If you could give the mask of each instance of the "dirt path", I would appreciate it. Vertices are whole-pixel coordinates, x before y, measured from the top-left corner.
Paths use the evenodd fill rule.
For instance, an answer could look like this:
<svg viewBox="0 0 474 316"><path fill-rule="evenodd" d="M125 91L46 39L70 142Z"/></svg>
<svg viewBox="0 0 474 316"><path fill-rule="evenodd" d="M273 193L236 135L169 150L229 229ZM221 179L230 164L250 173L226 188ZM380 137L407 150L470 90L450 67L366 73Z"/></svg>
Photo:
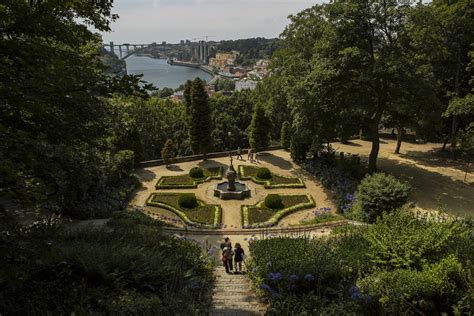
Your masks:
<svg viewBox="0 0 474 316"><path fill-rule="evenodd" d="M422 144L402 143L400 155L394 154L396 141L384 139L380 147L378 163L378 168L410 183L412 187L410 199L423 209L436 209L440 207L452 214L464 216L474 216L474 177L471 171L468 175L464 183L465 167L463 163L439 157L436 152L441 148L441 144L428 143ZM362 155L362 159L367 159L371 148L371 143L367 141L355 140L349 144L333 143L334 148L339 151Z"/></svg>

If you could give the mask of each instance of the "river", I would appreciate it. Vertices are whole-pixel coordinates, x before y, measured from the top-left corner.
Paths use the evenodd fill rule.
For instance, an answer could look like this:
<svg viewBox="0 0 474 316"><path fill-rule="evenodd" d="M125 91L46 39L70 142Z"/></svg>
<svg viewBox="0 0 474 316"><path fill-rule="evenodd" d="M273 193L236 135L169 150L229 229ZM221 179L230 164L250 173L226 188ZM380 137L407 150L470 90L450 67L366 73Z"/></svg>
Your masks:
<svg viewBox="0 0 474 316"><path fill-rule="evenodd" d="M144 56L138 56L132 55L126 59L127 70L128 74L143 74L142 80L152 83L155 87L161 88L165 87L176 88L183 84L188 80L192 80L198 77L207 81L208 81L213 77L200 69L181 66L173 66L168 64L166 59L157 59Z"/></svg>

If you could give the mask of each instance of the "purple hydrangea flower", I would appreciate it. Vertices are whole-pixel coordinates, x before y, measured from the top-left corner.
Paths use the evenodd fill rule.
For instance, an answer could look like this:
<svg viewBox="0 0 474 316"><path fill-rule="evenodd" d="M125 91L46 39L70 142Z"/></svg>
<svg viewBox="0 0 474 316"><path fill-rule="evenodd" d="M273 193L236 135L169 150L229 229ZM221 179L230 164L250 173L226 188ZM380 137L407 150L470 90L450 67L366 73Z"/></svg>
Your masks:
<svg viewBox="0 0 474 316"><path fill-rule="evenodd" d="M264 283L263 282L260 286L261 289L271 291L272 289L268 284Z"/></svg>
<svg viewBox="0 0 474 316"><path fill-rule="evenodd" d="M293 274L289 276L288 279L289 282L294 283L298 281L299 280L299 276L294 274Z"/></svg>
<svg viewBox="0 0 474 316"><path fill-rule="evenodd" d="M304 280L308 282L310 282L315 280L315 277L311 274L307 274L304 276Z"/></svg>

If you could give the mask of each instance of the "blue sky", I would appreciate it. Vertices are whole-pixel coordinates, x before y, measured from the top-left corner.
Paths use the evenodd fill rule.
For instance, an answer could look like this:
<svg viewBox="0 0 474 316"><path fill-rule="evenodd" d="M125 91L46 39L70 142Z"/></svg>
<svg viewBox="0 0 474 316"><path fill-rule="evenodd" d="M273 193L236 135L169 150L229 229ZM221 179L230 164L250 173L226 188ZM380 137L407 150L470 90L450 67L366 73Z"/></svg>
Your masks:
<svg viewBox="0 0 474 316"><path fill-rule="evenodd" d="M288 23L287 15L296 13L317 3L324 2L320 0L187 0L115 0L113 12L121 17L112 25L112 32L102 34L105 42L113 41L117 43L146 43L166 41L173 43L183 39L201 38L208 34L210 40L233 39L256 37L277 37Z"/></svg>

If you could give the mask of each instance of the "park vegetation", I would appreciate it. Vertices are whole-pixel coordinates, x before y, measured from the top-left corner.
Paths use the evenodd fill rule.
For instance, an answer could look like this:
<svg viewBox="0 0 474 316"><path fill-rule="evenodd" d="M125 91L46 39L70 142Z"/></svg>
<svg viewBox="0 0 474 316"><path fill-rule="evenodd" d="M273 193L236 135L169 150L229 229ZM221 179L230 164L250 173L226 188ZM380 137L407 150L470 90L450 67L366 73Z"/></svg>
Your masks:
<svg viewBox="0 0 474 316"><path fill-rule="evenodd" d="M448 143L454 158L459 153L472 158L474 143L473 75L474 67L474 2L469 0L420 2L405 1L339 0L314 6L290 17L290 22L277 41L258 39L223 42L222 50L241 50L240 62L245 64L271 55L271 75L261 81L255 90L208 96L204 82L198 78L183 85L185 102L171 102L169 88L155 91L138 76L117 75L120 64L111 56L103 56L100 36L89 29L106 32L118 17L112 14L112 1L5 1L0 4L0 190L0 312L7 314L206 314L213 266L196 244L162 234L161 223L136 212L122 213L131 192L140 184L133 171L139 161L162 158L169 164L174 156L205 155L210 152L244 148L262 149L275 142L290 150L292 159L334 193L340 215L317 213L306 224L316 224L347 217L370 223L336 230L329 238L281 238L251 242L250 248L253 259L250 277L270 303L269 314L399 314L452 315L472 314L474 242L471 222L420 218L406 205L410 186L390 176L376 171L381 127L394 128L398 140L395 152L400 152L405 130L411 129L418 139ZM146 204L171 210L186 224L202 228L221 228L221 206L204 203L191 194L162 192L151 195ZM243 228L271 227L289 213L316 206L311 195L270 195L264 201L241 207ZM302 179L283 177L263 168L238 166L239 175L267 187L305 187ZM201 182L222 177L222 169L196 169L183 175L159 178L157 189L195 187ZM372 147L367 167L358 157L337 156L330 142L346 142L357 135L371 141ZM58 225L56 215L77 219L109 218L107 225L94 229ZM31 214L45 218L20 227L17 215Z"/></svg>
<svg viewBox="0 0 474 316"><path fill-rule="evenodd" d="M474 255L474 249L472 241L472 229L460 222L419 221L410 210L402 209L398 211L383 215L372 226L355 226L336 229L329 237L311 238L305 237L299 238L279 237L250 242L250 249L252 260L250 277L270 303L268 315L304 315L318 313L325 315L413 315L420 314L431 315L448 314L459 315L468 314L473 311L472 300L474 281L472 277L472 259Z"/></svg>

